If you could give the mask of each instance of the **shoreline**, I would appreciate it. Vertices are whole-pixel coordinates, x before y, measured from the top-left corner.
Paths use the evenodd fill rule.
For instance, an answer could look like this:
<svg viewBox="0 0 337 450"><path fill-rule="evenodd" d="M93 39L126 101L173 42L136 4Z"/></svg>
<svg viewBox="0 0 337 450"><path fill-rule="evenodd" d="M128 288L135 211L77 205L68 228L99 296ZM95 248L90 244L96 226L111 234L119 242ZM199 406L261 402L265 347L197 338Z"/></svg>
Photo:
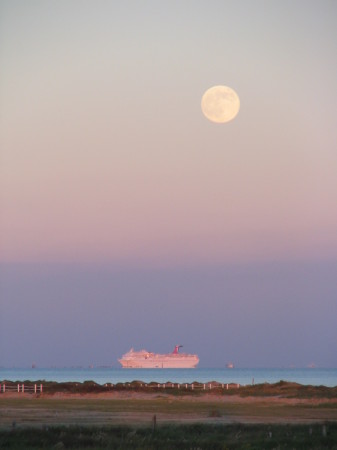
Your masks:
<svg viewBox="0 0 337 450"><path fill-rule="evenodd" d="M219 369L198 368L194 369L138 369L104 368L57 368L11 369L6 369L0 370L0 379L5 379L14 381L19 380L41 380L54 381L59 383L68 382L83 382L87 380L92 380L100 384L111 383L116 384L120 382L126 383L130 383L136 380L141 380L146 383L154 382L163 383L167 382L182 383L191 383L195 382L206 383L215 380L220 383L238 383L243 386L265 383L277 383L282 380L306 385L334 387L337 383L337 369L324 369L320 368L310 369L293 368L247 369L236 368L230 369L225 368Z"/></svg>
<svg viewBox="0 0 337 450"><path fill-rule="evenodd" d="M16 381L0 380L0 395L11 393L24 394L56 395L65 394L101 394L106 395L110 393L120 393L125 392L129 393L149 395L153 393L171 394L177 396L199 396L205 394L213 395L251 397L266 397L293 398L304 398L311 399L316 398L337 399L337 386L333 387L306 385L292 382L282 381L275 383L266 383L246 385L241 385L237 383L220 383L216 381L210 381L206 383L201 383L196 381L192 383L173 383L169 381L165 383L161 383L154 381L147 383L140 380L135 380L131 382L122 382L114 384L110 383L99 384L92 380L88 380L83 382L60 382L41 380L26 380Z"/></svg>

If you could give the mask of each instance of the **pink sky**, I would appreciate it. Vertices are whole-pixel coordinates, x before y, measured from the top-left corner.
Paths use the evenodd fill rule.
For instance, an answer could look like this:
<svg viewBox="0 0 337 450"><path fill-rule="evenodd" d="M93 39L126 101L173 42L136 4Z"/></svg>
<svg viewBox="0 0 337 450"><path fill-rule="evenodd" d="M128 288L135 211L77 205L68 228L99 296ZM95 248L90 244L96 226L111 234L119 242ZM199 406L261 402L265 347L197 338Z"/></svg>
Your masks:
<svg viewBox="0 0 337 450"><path fill-rule="evenodd" d="M5 1L2 6L2 64L4 71L1 81L1 261L141 261L155 264L282 259L329 259L337 257L337 161L335 124L337 97L335 83L337 77L335 20L337 7L330 2L298 2L294 5L277 3L255 9L248 3L246 14L232 2L228 8L216 1L213 13L200 4L194 8L186 2L182 7L175 1L164 14L150 1L142 8L104 3L100 9L89 5L84 9L77 1L54 3L35 2L27 5ZM200 102L203 92L213 84L225 84L234 88L240 96L242 110L233 122L221 125L211 124L201 115Z"/></svg>

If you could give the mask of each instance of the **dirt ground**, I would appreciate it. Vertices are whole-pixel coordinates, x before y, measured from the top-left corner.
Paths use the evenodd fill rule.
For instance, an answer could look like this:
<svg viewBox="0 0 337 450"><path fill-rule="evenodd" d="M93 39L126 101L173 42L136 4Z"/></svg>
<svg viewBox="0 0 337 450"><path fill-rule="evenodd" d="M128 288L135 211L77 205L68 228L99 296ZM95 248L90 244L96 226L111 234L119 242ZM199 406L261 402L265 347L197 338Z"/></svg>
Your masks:
<svg viewBox="0 0 337 450"><path fill-rule="evenodd" d="M87 393L66 393L62 392L37 394L31 394L10 392L0 393L0 428L5 429L23 426L82 425L100 425L125 424L137 426L150 425L155 418L157 424L173 423L306 423L337 422L337 398L283 398L279 396L260 397L258 396L244 397L237 395L221 395L204 393L197 396L193 395L176 396L166 393L149 393L129 391L121 392Z"/></svg>

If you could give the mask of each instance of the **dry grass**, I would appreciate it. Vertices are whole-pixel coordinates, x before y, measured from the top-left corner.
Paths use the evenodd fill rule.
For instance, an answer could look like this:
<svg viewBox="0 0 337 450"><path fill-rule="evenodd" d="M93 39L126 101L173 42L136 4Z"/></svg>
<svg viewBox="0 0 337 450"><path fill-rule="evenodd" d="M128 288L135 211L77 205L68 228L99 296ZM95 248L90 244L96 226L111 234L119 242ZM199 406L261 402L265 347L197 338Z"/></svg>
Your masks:
<svg viewBox="0 0 337 450"><path fill-rule="evenodd" d="M256 397L226 397L207 395L200 397L178 397L167 395L142 395L138 394L134 397L95 397L92 393L89 397L49 396L43 397L2 395L1 399L0 420L2 427L9 428L14 421L20 426L76 424L80 425L95 424L101 426L115 424L149 424L155 414L159 423L237 423L301 423L329 421L337 421L337 401L329 399L323 400L302 400Z"/></svg>

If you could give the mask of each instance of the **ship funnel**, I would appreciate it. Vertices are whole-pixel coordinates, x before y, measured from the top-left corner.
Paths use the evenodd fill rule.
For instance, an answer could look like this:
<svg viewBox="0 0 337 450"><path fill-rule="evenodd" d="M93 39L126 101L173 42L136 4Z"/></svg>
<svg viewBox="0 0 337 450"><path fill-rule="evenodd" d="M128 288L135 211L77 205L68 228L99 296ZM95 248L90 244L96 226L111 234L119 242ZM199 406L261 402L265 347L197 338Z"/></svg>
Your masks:
<svg viewBox="0 0 337 450"><path fill-rule="evenodd" d="M178 354L179 352L179 348L184 347L181 345L176 345L172 353L174 354Z"/></svg>

